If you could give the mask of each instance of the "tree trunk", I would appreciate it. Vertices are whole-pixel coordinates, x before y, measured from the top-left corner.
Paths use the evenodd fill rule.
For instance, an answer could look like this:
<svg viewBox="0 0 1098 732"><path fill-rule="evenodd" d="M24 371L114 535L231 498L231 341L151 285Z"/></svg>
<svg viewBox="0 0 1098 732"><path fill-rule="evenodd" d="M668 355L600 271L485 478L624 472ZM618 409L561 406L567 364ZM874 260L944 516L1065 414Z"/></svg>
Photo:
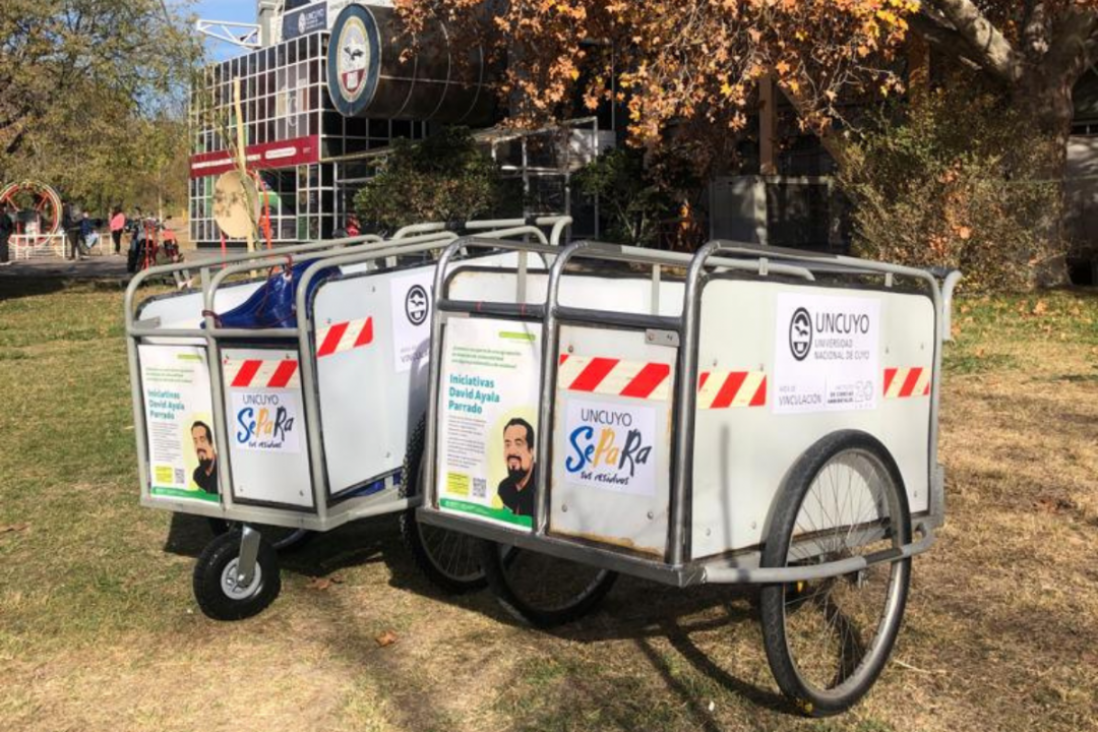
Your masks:
<svg viewBox="0 0 1098 732"><path fill-rule="evenodd" d="M1033 173L1038 180L1053 182L1057 191L1057 205L1037 226L1044 231L1047 242L1046 251L1035 254L1034 285L1045 287L1065 285L1069 283L1066 257L1070 243L1064 225L1066 213L1066 190L1065 181L1068 145L1074 114L1073 88L1081 72L1074 69L1053 72L1046 67L1031 67L1014 88L1014 102L1017 109L1030 111L1034 131L1043 139L1048 141L1048 150L1044 157L1046 163Z"/></svg>

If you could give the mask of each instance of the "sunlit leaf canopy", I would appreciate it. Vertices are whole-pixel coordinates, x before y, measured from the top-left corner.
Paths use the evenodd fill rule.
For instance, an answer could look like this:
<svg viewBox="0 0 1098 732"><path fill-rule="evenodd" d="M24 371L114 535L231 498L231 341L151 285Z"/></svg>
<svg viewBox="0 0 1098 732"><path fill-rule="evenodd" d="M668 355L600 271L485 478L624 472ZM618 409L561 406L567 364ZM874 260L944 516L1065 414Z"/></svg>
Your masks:
<svg viewBox="0 0 1098 732"><path fill-rule="evenodd" d="M580 113L572 99L589 109L608 99L627 104L630 135L634 142L655 144L671 123L692 119L734 130L744 128L758 80L769 74L795 103L806 127L821 127L840 114L843 101L900 92L904 83L897 60L913 31L951 57L976 68L1006 85L1024 85L1026 78L1050 72L1076 77L1094 57L1098 37L1098 0L682 0L518 0L486 3L482 0L397 0L397 6L414 31L430 18L444 19L450 28L484 44L507 63L501 90L516 124L540 123L563 113Z"/></svg>

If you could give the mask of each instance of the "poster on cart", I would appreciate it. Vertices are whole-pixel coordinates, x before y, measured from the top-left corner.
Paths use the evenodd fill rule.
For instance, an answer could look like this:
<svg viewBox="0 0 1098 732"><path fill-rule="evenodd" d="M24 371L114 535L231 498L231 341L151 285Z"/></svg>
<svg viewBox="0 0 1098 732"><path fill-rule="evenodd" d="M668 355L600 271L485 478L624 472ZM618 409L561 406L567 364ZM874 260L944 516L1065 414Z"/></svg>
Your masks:
<svg viewBox="0 0 1098 732"><path fill-rule="evenodd" d="M212 403L208 366L204 349L200 347L141 345L139 349L151 481L150 492L155 496L219 502L218 473L218 456L213 434Z"/></svg>
<svg viewBox="0 0 1098 732"><path fill-rule="evenodd" d="M446 330L439 398L440 425L436 476L440 510L464 514L516 529L531 529L540 456L537 451L541 348L541 324L471 318L449 320Z"/></svg>
<svg viewBox="0 0 1098 732"><path fill-rule="evenodd" d="M875 408L880 387L879 355L881 322L880 300L871 298L782 293L778 295L775 339L774 410L776 414L800 414L834 411L866 410Z"/></svg>

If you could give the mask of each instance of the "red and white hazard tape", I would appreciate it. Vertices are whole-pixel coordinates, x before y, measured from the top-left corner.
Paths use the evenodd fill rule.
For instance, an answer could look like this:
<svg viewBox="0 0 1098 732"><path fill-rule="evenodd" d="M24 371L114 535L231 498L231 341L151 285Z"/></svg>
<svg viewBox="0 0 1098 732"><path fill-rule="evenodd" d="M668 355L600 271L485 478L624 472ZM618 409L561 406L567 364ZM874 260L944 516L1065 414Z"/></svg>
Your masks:
<svg viewBox="0 0 1098 732"><path fill-rule="evenodd" d="M295 388L300 384L298 364L297 360L264 360L254 359L238 360L224 359L223 366L225 382L232 388Z"/></svg>
<svg viewBox="0 0 1098 732"><path fill-rule="evenodd" d="M697 404L697 409L721 409L743 407L761 407L766 405L767 378L765 373L759 371L741 372L716 371L699 373L699 381Z"/></svg>
<svg viewBox="0 0 1098 732"><path fill-rule="evenodd" d="M630 397L652 400L667 400L670 396L672 382L670 364L624 361L616 359L580 357L561 354L558 375L559 388L573 391ZM715 409L765 406L767 382L765 372L731 372L703 372L699 378L697 407L701 409Z"/></svg>
<svg viewBox="0 0 1098 732"><path fill-rule="evenodd" d="M335 324L319 329L317 333L317 358L329 356L371 344L373 340L373 321L372 317Z"/></svg>
<svg viewBox="0 0 1098 732"><path fill-rule="evenodd" d="M616 359L579 357L561 354L558 375L558 383L561 388L573 391L630 397L652 400L666 400L670 397L671 378L671 367L667 364L626 361Z"/></svg>
<svg viewBox="0 0 1098 732"><path fill-rule="evenodd" d="M928 396L930 392L930 384L931 370L927 368L886 368L884 372L884 397L889 399L898 398L908 398L922 396Z"/></svg>

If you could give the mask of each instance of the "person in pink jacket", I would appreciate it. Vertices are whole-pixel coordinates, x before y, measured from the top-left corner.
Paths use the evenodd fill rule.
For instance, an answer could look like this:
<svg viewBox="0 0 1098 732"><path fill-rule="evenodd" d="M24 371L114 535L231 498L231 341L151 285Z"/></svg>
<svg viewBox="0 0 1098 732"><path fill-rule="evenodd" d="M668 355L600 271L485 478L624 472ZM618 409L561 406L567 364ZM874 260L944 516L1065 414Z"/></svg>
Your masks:
<svg viewBox="0 0 1098 732"><path fill-rule="evenodd" d="M125 215L120 207L115 207L110 218L110 230L113 241L114 254L119 255L122 236L125 229L127 220Z"/></svg>

